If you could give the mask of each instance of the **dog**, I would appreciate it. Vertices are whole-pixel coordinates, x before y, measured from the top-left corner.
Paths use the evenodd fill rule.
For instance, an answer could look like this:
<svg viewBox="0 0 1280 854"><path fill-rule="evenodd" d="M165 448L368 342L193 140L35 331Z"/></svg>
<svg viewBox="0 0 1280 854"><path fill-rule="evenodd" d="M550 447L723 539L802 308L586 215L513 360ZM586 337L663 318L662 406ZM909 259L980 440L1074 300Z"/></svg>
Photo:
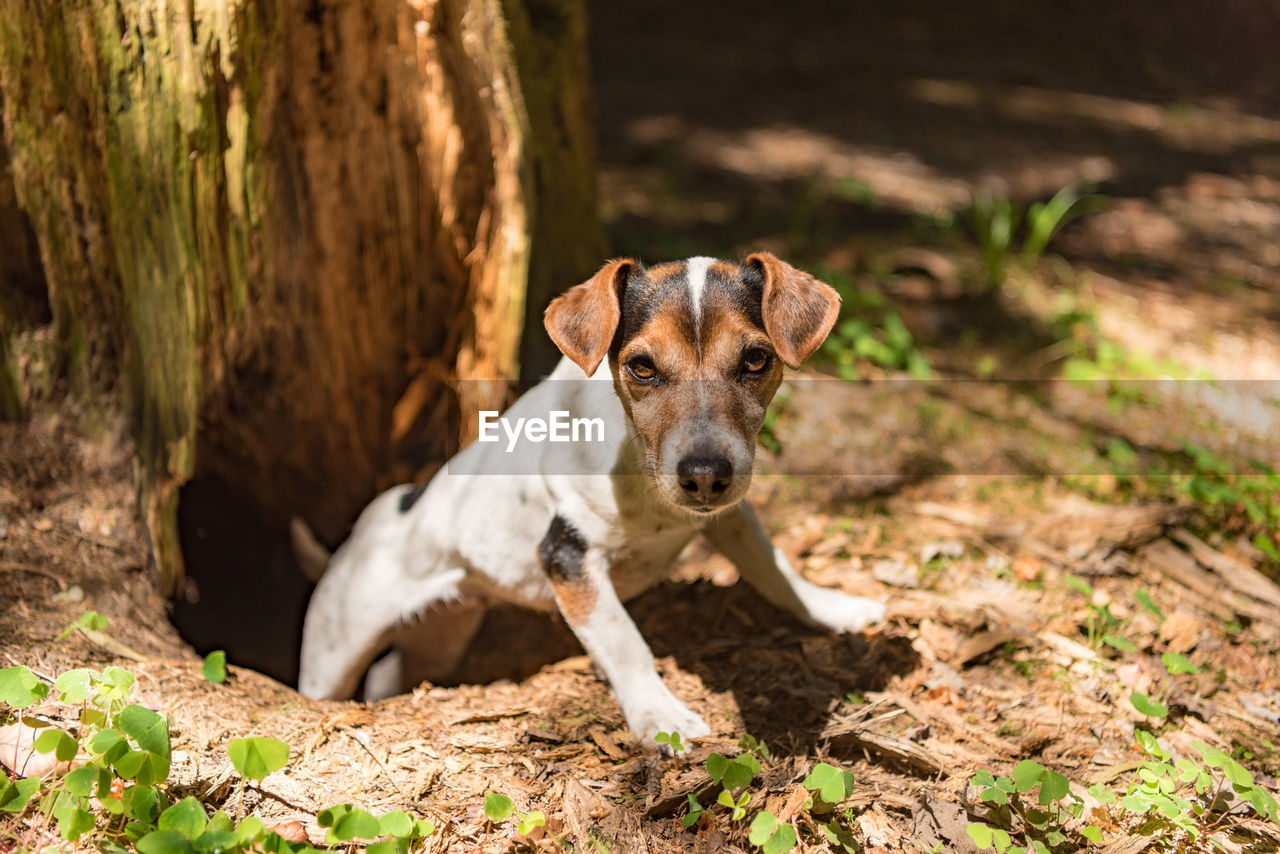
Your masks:
<svg viewBox="0 0 1280 854"><path fill-rule="evenodd" d="M455 456L424 488L398 485L373 500L330 561L312 597L304 622L299 690L310 698L351 698L379 652L394 644L400 654L383 659L365 678L365 697L405 690L413 680L437 680L452 671L478 629L487 603L504 602L560 613L611 687L630 730L651 750L657 733L675 731L688 740L710 734L708 724L670 691L657 672L652 653L622 603L658 582L691 539L700 532L737 566L741 576L769 600L807 623L837 632L853 632L884 618L883 603L816 586L801 577L772 542L745 497L752 475L756 438L785 367L795 369L819 347L837 318L841 299L833 288L766 252L756 252L739 264L701 257L646 268L631 259L610 260L595 276L553 300L545 314L545 328L564 356L551 375L515 402L504 417L516 423L555 411L594 414L607 428L601 441L537 445L518 473L510 473L507 442L477 441Z"/></svg>

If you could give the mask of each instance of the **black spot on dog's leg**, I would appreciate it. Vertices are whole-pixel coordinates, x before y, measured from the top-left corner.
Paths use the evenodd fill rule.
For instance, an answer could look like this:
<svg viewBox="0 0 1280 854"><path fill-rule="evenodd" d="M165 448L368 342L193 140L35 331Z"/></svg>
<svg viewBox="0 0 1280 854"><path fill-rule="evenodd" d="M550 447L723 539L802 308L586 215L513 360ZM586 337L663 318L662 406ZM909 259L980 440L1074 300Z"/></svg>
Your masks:
<svg viewBox="0 0 1280 854"><path fill-rule="evenodd" d="M539 559L550 580L559 610L571 628L585 624L591 618L597 603L598 591L585 566L586 543L579 532L561 517L557 515L552 521L538 549Z"/></svg>
<svg viewBox="0 0 1280 854"><path fill-rule="evenodd" d="M409 491L404 493L401 497L398 511L402 514L407 513L414 505L426 490L427 484L415 484Z"/></svg>
<svg viewBox="0 0 1280 854"><path fill-rule="evenodd" d="M573 582L583 578L583 557L586 550L586 545L579 532L558 514L553 519L538 548L539 559L544 569L553 582Z"/></svg>

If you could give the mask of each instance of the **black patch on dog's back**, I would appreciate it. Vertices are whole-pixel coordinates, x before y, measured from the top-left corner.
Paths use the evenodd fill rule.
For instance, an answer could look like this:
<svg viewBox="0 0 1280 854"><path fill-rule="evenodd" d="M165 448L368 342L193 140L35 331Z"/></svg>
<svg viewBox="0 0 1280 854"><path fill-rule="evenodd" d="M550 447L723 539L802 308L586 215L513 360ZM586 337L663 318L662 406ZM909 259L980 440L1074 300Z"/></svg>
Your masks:
<svg viewBox="0 0 1280 854"><path fill-rule="evenodd" d="M570 581L580 579L583 574L583 559L586 549L586 544L579 532L561 516L556 515L552 520L544 537L538 547L538 556L544 570L553 580Z"/></svg>
<svg viewBox="0 0 1280 854"><path fill-rule="evenodd" d="M403 514L407 513L414 505L426 490L427 484L415 484L409 491L402 494L399 505L399 512Z"/></svg>

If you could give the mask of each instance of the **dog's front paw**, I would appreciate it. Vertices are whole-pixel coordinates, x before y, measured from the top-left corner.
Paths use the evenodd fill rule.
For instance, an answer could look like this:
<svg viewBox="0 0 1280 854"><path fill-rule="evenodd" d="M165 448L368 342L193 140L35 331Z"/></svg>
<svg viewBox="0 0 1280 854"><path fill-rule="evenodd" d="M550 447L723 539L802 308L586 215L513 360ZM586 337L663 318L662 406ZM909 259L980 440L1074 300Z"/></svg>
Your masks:
<svg viewBox="0 0 1280 854"><path fill-rule="evenodd" d="M670 692L664 684L643 696L637 696L630 702L622 703L624 714L630 729L639 739L643 748L647 750L660 750L667 755L671 753L667 745L659 745L653 738L660 732L677 732L683 740L695 739L711 734L711 729L704 719L691 710Z"/></svg>
<svg viewBox="0 0 1280 854"><path fill-rule="evenodd" d="M834 632L855 632L871 624L881 621L885 616L887 609L883 603L863 597L852 596L839 591L823 589L820 594L808 596L806 602L811 616L816 623Z"/></svg>

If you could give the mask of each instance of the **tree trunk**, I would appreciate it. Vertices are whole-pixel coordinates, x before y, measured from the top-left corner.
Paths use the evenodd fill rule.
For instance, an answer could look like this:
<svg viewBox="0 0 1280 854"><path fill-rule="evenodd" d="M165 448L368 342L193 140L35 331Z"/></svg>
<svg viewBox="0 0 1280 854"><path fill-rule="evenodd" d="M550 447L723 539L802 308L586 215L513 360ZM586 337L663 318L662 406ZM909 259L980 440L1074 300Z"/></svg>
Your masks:
<svg viewBox="0 0 1280 854"><path fill-rule="evenodd" d="M10 345L18 332L49 321L47 294L34 233L15 196L10 160L4 138L0 135L0 421L13 421L20 417L24 409L19 366ZM0 115L3 115L3 97L0 95Z"/></svg>
<svg viewBox="0 0 1280 854"><path fill-rule="evenodd" d="M550 17L505 0L145 0L0 0L0 88L16 192L38 238L62 369L74 391L112 393L130 415L137 442L140 504L166 591L173 591L184 573L177 526L179 490L191 477L216 479L272 527L300 514L332 542L376 488L457 446L446 416L450 394L488 397L460 403L499 403L506 388L453 380L510 378L516 372L533 222L539 237L583 231L589 251L573 239L537 247L537 299L584 276L600 259L594 204L594 157L583 75L565 92L522 83L520 76L549 62L563 83L583 73L582 0L558 0Z"/></svg>
<svg viewBox="0 0 1280 854"><path fill-rule="evenodd" d="M547 303L568 286L585 280L601 265L608 248L598 216L595 124L590 95L585 5L579 0L503 0L516 63L523 86L531 130L527 142L532 192L538 203L531 208L532 241L527 294L528 309L521 351L522 379L533 381L552 368L560 355L541 325Z"/></svg>

